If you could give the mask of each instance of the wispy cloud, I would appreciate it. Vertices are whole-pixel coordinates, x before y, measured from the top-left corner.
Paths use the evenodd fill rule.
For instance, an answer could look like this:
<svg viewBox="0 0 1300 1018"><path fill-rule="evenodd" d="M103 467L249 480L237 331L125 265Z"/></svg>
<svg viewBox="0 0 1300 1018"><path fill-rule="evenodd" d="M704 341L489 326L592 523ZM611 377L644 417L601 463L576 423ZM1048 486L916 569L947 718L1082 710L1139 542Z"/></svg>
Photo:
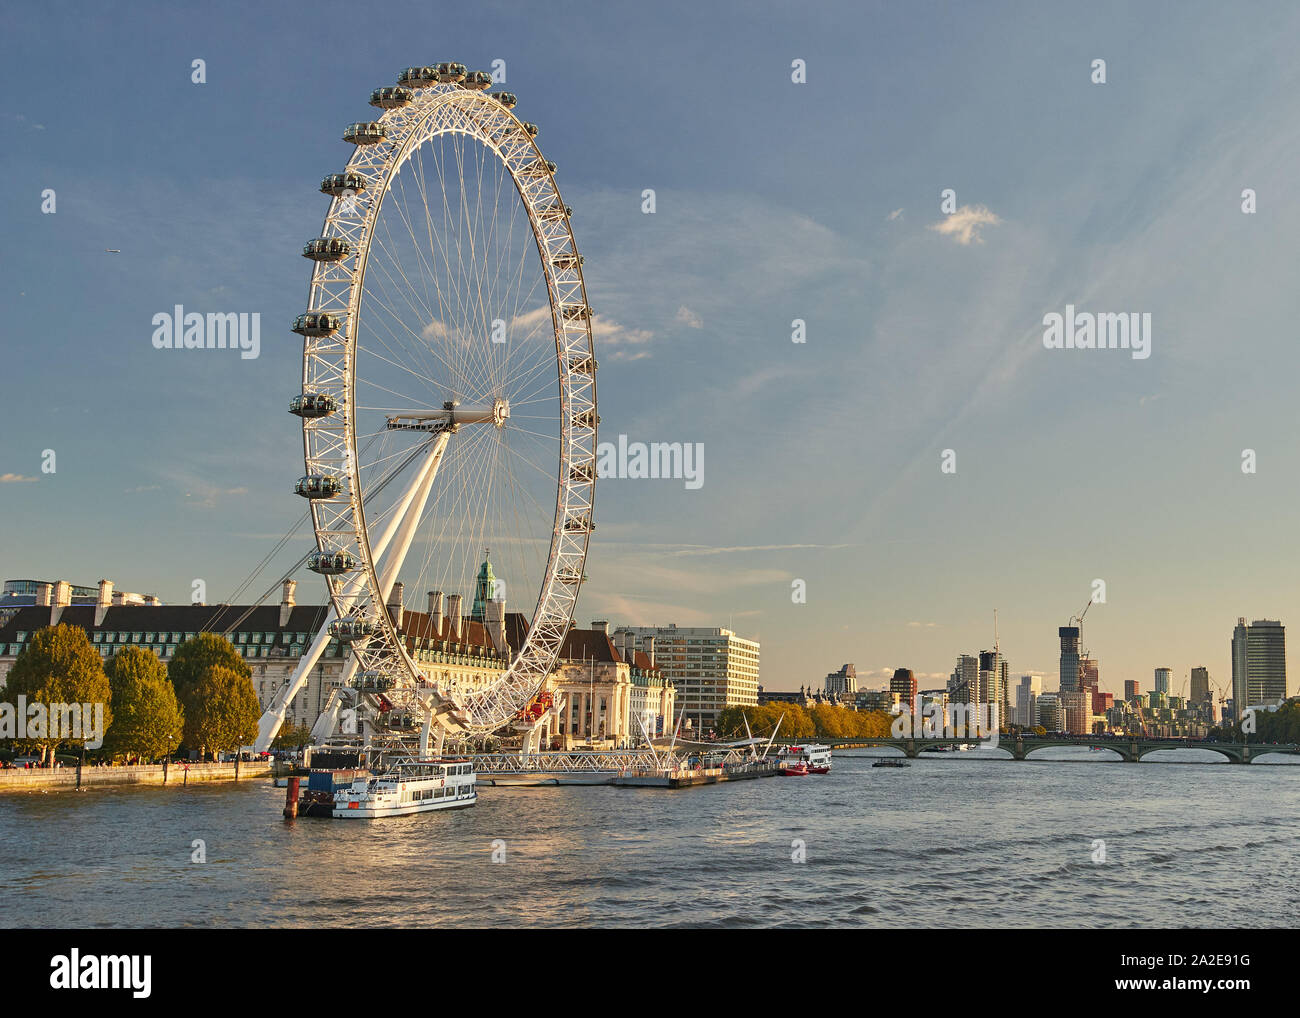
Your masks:
<svg viewBox="0 0 1300 1018"><path fill-rule="evenodd" d="M929 229L942 235L951 237L961 246L968 246L972 243L983 243L981 229L986 226L999 225L1002 221L997 215L983 205L961 207L938 222L930 225Z"/></svg>
<svg viewBox="0 0 1300 1018"><path fill-rule="evenodd" d="M703 322L699 315L694 312L684 305L681 305L678 309L675 316L675 321L688 327L694 329L699 329L703 327Z"/></svg>
<svg viewBox="0 0 1300 1018"><path fill-rule="evenodd" d="M36 477L30 477L13 473L0 474L0 483L13 483L34 482L38 480Z"/></svg>
<svg viewBox="0 0 1300 1018"><path fill-rule="evenodd" d="M600 350L612 350L611 360L637 360L650 356L650 351L640 348L649 343L654 337L654 331L627 327L609 318L595 313L592 317L593 340Z"/></svg>

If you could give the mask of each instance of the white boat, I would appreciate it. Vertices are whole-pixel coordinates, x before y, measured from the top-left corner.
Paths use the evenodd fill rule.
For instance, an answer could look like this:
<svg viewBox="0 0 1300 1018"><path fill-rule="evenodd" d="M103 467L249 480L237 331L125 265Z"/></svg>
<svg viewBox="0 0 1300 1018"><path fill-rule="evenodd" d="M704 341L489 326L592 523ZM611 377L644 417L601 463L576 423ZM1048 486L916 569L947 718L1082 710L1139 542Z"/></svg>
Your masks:
<svg viewBox="0 0 1300 1018"><path fill-rule="evenodd" d="M793 765L801 763L805 765L809 774L826 774L830 772L831 762L831 748L825 745L813 744L789 745L780 750L778 758L782 765Z"/></svg>
<svg viewBox="0 0 1300 1018"><path fill-rule="evenodd" d="M425 761L411 760L399 761L381 775L369 779L361 778L335 793L332 817L366 819L406 815L444 809L462 808L475 805L477 800L473 765L468 759L439 759Z"/></svg>

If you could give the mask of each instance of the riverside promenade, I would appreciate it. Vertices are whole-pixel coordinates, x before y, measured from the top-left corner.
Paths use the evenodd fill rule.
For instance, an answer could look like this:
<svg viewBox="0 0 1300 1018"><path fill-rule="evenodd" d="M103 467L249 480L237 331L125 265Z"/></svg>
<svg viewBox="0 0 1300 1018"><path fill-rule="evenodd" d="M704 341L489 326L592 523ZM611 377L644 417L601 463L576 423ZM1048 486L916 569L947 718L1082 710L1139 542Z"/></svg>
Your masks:
<svg viewBox="0 0 1300 1018"><path fill-rule="evenodd" d="M242 780L270 777L272 770L271 761L224 763L192 763L172 762L168 764L108 767L83 767L79 778L77 766L50 768L0 770L0 795L20 793L42 793L54 791L73 791L79 788L131 785L144 785L184 787L191 783Z"/></svg>

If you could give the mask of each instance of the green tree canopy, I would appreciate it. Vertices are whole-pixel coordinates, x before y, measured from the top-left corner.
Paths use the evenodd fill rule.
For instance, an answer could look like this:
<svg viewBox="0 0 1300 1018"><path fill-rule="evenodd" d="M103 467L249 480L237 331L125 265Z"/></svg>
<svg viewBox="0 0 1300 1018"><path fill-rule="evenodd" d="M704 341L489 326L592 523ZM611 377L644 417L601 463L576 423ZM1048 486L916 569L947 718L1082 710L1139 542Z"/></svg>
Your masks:
<svg viewBox="0 0 1300 1018"><path fill-rule="evenodd" d="M188 705L190 693L209 669L215 666L225 667L246 678L251 679L251 670L230 641L224 637L214 633L200 633L194 638L179 644L167 667L167 673L183 705Z"/></svg>
<svg viewBox="0 0 1300 1018"><path fill-rule="evenodd" d="M184 743L204 755L210 752L225 752L253 743L258 733L258 721L261 713L258 701L249 677L223 665L213 665L202 674L192 688L184 706L185 718Z"/></svg>
<svg viewBox="0 0 1300 1018"><path fill-rule="evenodd" d="M311 744L311 726L301 725L303 726L286 726L282 728L273 741L272 746L276 749L299 749Z"/></svg>
<svg viewBox="0 0 1300 1018"><path fill-rule="evenodd" d="M153 652L145 648L131 646L121 650L108 661L106 668L112 693L114 717L105 739L105 750L114 755L135 755L153 759L173 753L179 744L184 722L183 713L165 667Z"/></svg>
<svg viewBox="0 0 1300 1018"><path fill-rule="evenodd" d="M102 704L104 727L112 725L111 692L100 656L92 646L83 628L67 624L35 630L16 660L8 675L2 701L16 705L18 696L25 696L28 704L39 703L48 707L53 704ZM62 730L55 736L51 718L47 717L46 738L19 740L18 744L25 749L36 749L52 758L57 747L65 743L81 746L89 739L69 739ZM89 719L84 719L82 731L88 734Z"/></svg>

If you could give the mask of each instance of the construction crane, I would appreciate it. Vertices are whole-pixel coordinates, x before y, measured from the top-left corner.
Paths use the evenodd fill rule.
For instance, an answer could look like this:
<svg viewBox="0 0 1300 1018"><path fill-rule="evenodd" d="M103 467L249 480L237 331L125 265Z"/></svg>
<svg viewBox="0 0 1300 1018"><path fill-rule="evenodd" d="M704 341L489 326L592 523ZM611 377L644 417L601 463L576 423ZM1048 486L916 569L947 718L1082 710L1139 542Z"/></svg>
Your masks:
<svg viewBox="0 0 1300 1018"><path fill-rule="evenodd" d="M1088 657L1088 653L1083 647L1083 620L1094 601L1090 597L1089 601L1078 615L1070 617L1068 623L1077 623L1079 631L1079 662L1076 677L1076 688L1083 689L1084 666L1083 662Z"/></svg>

